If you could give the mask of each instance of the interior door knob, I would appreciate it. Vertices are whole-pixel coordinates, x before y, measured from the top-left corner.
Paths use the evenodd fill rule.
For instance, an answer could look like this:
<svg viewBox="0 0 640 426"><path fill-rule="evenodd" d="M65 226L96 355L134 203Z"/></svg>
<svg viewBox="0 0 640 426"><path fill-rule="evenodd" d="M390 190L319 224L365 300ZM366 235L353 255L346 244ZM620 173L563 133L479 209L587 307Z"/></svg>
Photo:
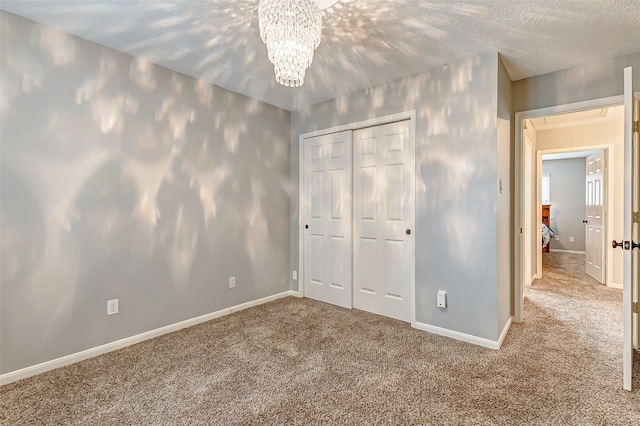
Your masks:
<svg viewBox="0 0 640 426"><path fill-rule="evenodd" d="M307 224L305 224L305 229L308 229L309 227L309 225Z"/></svg>
<svg viewBox="0 0 640 426"><path fill-rule="evenodd" d="M588 224L588 220L582 220L582 223Z"/></svg>
<svg viewBox="0 0 640 426"><path fill-rule="evenodd" d="M619 242L618 242L614 240L612 242L612 248L623 248L623 241Z"/></svg>
<svg viewBox="0 0 640 426"><path fill-rule="evenodd" d="M405 232L406 232L407 235L410 235L411 233L411 229L409 229L407 228Z"/></svg>
<svg viewBox="0 0 640 426"><path fill-rule="evenodd" d="M638 243L631 241L631 247L632 251L634 249L640 249L640 243Z"/></svg>

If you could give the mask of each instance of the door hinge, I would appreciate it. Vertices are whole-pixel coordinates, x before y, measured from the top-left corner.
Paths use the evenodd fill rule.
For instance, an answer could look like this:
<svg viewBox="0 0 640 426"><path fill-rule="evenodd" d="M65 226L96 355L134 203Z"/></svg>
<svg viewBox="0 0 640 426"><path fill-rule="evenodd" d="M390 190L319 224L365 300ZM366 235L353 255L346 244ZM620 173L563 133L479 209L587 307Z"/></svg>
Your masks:
<svg viewBox="0 0 640 426"><path fill-rule="evenodd" d="M638 121L634 121L632 127L633 133L639 133L640 131L640 122Z"/></svg>
<svg viewBox="0 0 640 426"><path fill-rule="evenodd" d="M640 223L639 220L639 212L633 212L632 215L632 219L633 223Z"/></svg>
<svg viewBox="0 0 640 426"><path fill-rule="evenodd" d="M633 302L632 311L632 313L636 313L636 314L640 313L638 311L638 304L637 302Z"/></svg>

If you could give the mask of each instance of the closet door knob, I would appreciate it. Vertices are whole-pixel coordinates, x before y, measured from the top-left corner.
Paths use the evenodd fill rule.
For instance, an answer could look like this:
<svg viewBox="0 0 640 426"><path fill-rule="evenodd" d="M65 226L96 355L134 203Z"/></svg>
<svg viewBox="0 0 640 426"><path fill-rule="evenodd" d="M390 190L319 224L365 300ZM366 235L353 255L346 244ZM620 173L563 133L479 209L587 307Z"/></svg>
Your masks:
<svg viewBox="0 0 640 426"><path fill-rule="evenodd" d="M614 240L612 242L612 248L615 248L613 249L620 247L618 248L623 248L623 242L618 242Z"/></svg>
<svg viewBox="0 0 640 426"><path fill-rule="evenodd" d="M588 220L582 220L582 223L588 224Z"/></svg>
<svg viewBox="0 0 640 426"><path fill-rule="evenodd" d="M405 232L406 232L407 235L410 235L411 233L411 229L409 229L407 228Z"/></svg>
<svg viewBox="0 0 640 426"><path fill-rule="evenodd" d="M305 229L308 229L309 227L309 225L307 224L305 224Z"/></svg>

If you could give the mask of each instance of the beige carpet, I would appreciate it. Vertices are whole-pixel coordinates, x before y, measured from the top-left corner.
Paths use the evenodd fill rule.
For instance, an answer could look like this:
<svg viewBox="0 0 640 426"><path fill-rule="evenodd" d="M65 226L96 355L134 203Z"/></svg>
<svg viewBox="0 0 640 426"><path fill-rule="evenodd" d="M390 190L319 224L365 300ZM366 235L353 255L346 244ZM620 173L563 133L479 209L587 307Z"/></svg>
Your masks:
<svg viewBox="0 0 640 426"><path fill-rule="evenodd" d="M552 263L553 252L546 257L545 277L528 289L525 305L526 323L513 325L499 352L414 330L407 324L359 311L352 311L309 300L287 298L132 346L0 388L0 423L4 425L48 424L107 425L183 425L378 424L382 425L453 424L517 425L521 424L640 425L640 380L634 379L635 392L621 390L621 293L585 279L579 271L562 271L562 262Z"/></svg>

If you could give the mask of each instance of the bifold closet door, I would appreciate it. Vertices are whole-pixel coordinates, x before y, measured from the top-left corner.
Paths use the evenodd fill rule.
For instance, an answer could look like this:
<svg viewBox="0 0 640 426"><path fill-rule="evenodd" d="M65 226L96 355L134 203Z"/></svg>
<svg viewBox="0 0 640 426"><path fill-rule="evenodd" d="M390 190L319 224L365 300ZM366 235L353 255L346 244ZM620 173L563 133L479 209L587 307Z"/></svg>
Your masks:
<svg viewBox="0 0 640 426"><path fill-rule="evenodd" d="M414 238L415 216L415 157L411 129L409 120L357 130L353 134L353 229L354 307L371 312L405 321L411 321L411 293L415 278L415 242Z"/></svg>
<svg viewBox="0 0 640 426"><path fill-rule="evenodd" d="M352 131L338 133L320 136L304 140L303 145L303 216L302 231L304 235L304 292L306 297L348 308L352 307L351 263L352 235L352 227L351 170L352 166L351 147Z"/></svg>

